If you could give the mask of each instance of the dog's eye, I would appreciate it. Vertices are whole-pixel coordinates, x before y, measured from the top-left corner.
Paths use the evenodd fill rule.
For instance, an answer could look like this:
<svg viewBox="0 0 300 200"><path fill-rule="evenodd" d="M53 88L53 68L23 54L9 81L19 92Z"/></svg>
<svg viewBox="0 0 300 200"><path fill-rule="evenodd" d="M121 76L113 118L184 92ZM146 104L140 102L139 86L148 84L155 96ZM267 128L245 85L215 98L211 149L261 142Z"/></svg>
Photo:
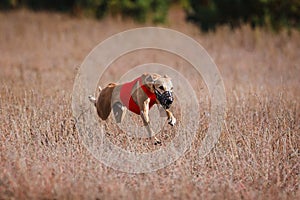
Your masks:
<svg viewBox="0 0 300 200"><path fill-rule="evenodd" d="M164 87L162 86L160 86L159 89L164 90Z"/></svg>

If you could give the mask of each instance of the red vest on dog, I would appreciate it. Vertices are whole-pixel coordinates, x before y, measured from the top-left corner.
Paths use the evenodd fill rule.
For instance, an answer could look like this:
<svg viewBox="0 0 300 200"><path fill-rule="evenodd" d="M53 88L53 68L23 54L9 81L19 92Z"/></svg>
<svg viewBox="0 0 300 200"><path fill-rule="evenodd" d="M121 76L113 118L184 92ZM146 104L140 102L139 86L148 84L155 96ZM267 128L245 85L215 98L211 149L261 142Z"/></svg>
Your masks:
<svg viewBox="0 0 300 200"><path fill-rule="evenodd" d="M140 109L136 102L134 101L131 95L132 90L134 85L138 82L138 83L148 97L150 98L149 109L154 105L156 101L156 97L155 93L152 93L146 86L142 84L142 80L141 77L138 78L130 82L123 84L120 91L120 98L123 104L124 105L131 111L139 115L140 115L141 110Z"/></svg>

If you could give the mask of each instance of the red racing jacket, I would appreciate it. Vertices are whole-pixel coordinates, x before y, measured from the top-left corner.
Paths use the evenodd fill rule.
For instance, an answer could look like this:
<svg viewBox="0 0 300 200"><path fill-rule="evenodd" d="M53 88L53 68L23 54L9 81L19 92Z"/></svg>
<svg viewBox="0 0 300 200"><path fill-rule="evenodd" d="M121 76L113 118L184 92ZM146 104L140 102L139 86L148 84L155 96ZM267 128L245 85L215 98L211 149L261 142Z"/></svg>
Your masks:
<svg viewBox="0 0 300 200"><path fill-rule="evenodd" d="M140 115L141 110L140 108L134 100L131 94L134 86L138 81L139 87L141 87L142 88L146 95L150 98L149 109L154 105L156 101L156 97L155 93L152 93L142 82L142 78L140 77L130 82L123 84L120 91L120 98L123 104L124 105L131 111L139 115Z"/></svg>

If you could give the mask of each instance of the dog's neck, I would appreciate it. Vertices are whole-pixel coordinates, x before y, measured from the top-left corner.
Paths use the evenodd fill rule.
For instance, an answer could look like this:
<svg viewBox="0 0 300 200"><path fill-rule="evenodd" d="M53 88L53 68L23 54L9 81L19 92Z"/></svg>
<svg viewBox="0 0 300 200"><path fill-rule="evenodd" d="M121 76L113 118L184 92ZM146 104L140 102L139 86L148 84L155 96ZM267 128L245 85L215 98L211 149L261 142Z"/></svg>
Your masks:
<svg viewBox="0 0 300 200"><path fill-rule="evenodd" d="M151 90L151 87L150 89L148 85L147 87L147 85L143 83L141 76L139 79L138 77L138 82L140 86L145 93L149 98L153 97L153 94L155 98L156 97L155 94L155 92Z"/></svg>

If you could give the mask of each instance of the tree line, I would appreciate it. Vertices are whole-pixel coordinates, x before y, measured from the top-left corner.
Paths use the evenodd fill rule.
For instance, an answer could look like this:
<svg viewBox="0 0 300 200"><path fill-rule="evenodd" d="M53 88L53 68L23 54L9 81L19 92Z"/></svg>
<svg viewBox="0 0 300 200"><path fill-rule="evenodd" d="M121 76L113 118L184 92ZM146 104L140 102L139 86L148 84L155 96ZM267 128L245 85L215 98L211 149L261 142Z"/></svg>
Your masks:
<svg viewBox="0 0 300 200"><path fill-rule="evenodd" d="M55 11L68 12L75 15L79 15L90 16L98 18L104 18L107 14L118 15L132 18L140 22L151 21L155 23L164 23L170 7L175 4L180 6L185 10L187 18L186 20L191 21L196 24L204 30L213 30L217 26L223 24L228 24L232 27L236 27L243 23L248 23L254 26L266 26L275 30L285 27L289 28L294 27L300 29L300 0L0 0L0 9L4 10L15 9L24 7L35 10L51 10Z"/></svg>

